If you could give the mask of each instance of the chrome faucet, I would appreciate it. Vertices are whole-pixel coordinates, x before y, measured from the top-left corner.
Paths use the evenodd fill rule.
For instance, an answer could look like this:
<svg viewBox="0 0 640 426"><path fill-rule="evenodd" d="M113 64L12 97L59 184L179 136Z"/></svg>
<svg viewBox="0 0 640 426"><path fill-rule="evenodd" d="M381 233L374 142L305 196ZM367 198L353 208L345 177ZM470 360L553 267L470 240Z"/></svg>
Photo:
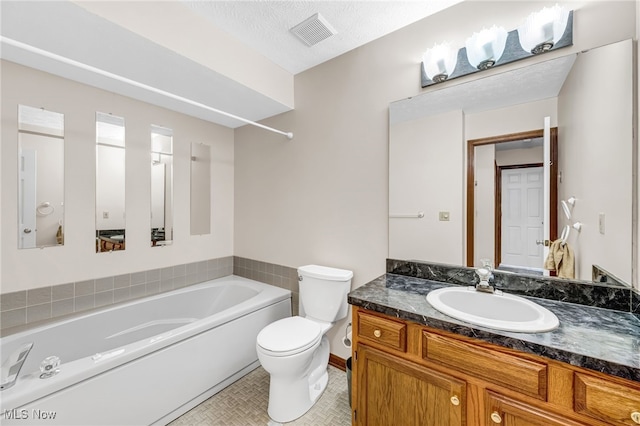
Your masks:
<svg viewBox="0 0 640 426"><path fill-rule="evenodd" d="M27 357L33 346L33 342L29 342L22 345L8 357L2 365L1 370L0 390L4 390L13 386L16 382L20 371Z"/></svg>
<svg viewBox="0 0 640 426"><path fill-rule="evenodd" d="M493 277L492 271L488 268L479 268L475 271L479 278L479 283L475 287L477 291L489 293L494 293L495 289L491 284L490 286L490 281Z"/></svg>

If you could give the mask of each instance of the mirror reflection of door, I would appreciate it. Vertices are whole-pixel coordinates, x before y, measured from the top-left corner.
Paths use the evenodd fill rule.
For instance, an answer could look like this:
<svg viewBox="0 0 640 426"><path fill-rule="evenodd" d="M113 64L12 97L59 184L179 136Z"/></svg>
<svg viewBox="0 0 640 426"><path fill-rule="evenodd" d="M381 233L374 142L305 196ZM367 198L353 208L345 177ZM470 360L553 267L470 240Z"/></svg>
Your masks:
<svg viewBox="0 0 640 426"><path fill-rule="evenodd" d="M64 245L64 115L59 113L23 105L18 105L18 160L19 164L18 211L18 245L19 249Z"/></svg>
<svg viewBox="0 0 640 426"><path fill-rule="evenodd" d="M506 135L469 141L469 160L468 179L474 186L468 197L468 209L474 213L467 215L470 232L470 241L468 247L468 265L482 265L481 259L494 259L495 266L503 270L541 274L545 273L542 266L546 255L540 242L544 240L544 223L549 222L550 240L557 237L557 128L551 131L550 146L550 187L548 196L544 194L543 149L543 130ZM549 218L545 220L546 210Z"/></svg>
<svg viewBox="0 0 640 426"><path fill-rule="evenodd" d="M125 250L125 127L123 118L104 113L96 112L96 252L107 252Z"/></svg>
<svg viewBox="0 0 640 426"><path fill-rule="evenodd" d="M512 166L498 166L496 183L500 185L496 197L501 200L499 213L501 223L499 228L502 232L499 237L501 244L501 251L497 253L496 262L499 269L518 271L522 269L530 273L542 274L543 256L542 246L535 242L543 240L544 210L543 187L543 168L541 163L533 165L529 164L520 164Z"/></svg>

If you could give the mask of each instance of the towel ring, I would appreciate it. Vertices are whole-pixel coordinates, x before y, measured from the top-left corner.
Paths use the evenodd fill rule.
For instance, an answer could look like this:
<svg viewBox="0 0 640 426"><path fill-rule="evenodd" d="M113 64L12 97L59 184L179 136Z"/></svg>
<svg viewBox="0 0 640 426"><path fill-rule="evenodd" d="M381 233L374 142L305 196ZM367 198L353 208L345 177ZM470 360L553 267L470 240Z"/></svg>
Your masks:
<svg viewBox="0 0 640 426"><path fill-rule="evenodd" d="M569 225L565 225L562 231L560 239L561 239L561 243L562 245L566 244L568 237L569 237L571 228L570 229Z"/></svg>
<svg viewBox="0 0 640 426"><path fill-rule="evenodd" d="M53 205L50 202L46 201L47 202L42 202L36 209L37 213L41 216L45 216L49 215L53 213L55 209Z"/></svg>

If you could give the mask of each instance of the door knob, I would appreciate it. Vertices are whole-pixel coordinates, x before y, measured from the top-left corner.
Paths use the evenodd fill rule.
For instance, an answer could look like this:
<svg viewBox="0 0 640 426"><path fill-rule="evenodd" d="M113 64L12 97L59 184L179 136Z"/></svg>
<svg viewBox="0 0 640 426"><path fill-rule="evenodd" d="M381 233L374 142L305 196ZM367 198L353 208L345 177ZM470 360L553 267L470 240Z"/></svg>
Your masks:
<svg viewBox="0 0 640 426"><path fill-rule="evenodd" d="M491 413L490 417L493 422L497 424L501 423L502 421L502 419L500 415L497 411L495 411Z"/></svg>
<svg viewBox="0 0 640 426"><path fill-rule="evenodd" d="M33 231L29 228L24 228L23 232L26 234L28 234L32 232Z"/></svg>
<svg viewBox="0 0 640 426"><path fill-rule="evenodd" d="M374 334L375 337L379 338L381 335L381 331L377 329L376 329L373 334Z"/></svg>
<svg viewBox="0 0 640 426"><path fill-rule="evenodd" d="M546 247L550 246L550 240L536 240L536 244L539 245L544 245Z"/></svg>

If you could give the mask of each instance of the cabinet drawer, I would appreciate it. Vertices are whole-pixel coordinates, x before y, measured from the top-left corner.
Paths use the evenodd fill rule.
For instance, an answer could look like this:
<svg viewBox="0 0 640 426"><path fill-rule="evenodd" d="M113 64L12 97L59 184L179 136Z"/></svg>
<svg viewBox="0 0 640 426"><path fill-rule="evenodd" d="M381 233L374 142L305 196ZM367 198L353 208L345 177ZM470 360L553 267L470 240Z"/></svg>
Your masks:
<svg viewBox="0 0 640 426"><path fill-rule="evenodd" d="M532 426L536 425L553 426L586 426L583 424L569 419L561 415L534 406L530 404L512 399L490 391L486 391L485 398L486 402L484 416L486 425L516 425L523 426L527 425Z"/></svg>
<svg viewBox="0 0 640 426"><path fill-rule="evenodd" d="M425 331L422 331L422 358L452 368L470 375L538 399L546 401L547 393L547 365L542 362L533 361L513 355L495 351L452 339Z"/></svg>
<svg viewBox="0 0 640 426"><path fill-rule="evenodd" d="M574 377L574 410L578 413L615 425L629 425L634 426L640 424L640 390L631 388L588 375L575 372Z"/></svg>
<svg viewBox="0 0 640 426"><path fill-rule="evenodd" d="M359 338L363 338L403 352L406 352L406 324L401 322L394 321L376 316L363 313L358 313L358 334Z"/></svg>

